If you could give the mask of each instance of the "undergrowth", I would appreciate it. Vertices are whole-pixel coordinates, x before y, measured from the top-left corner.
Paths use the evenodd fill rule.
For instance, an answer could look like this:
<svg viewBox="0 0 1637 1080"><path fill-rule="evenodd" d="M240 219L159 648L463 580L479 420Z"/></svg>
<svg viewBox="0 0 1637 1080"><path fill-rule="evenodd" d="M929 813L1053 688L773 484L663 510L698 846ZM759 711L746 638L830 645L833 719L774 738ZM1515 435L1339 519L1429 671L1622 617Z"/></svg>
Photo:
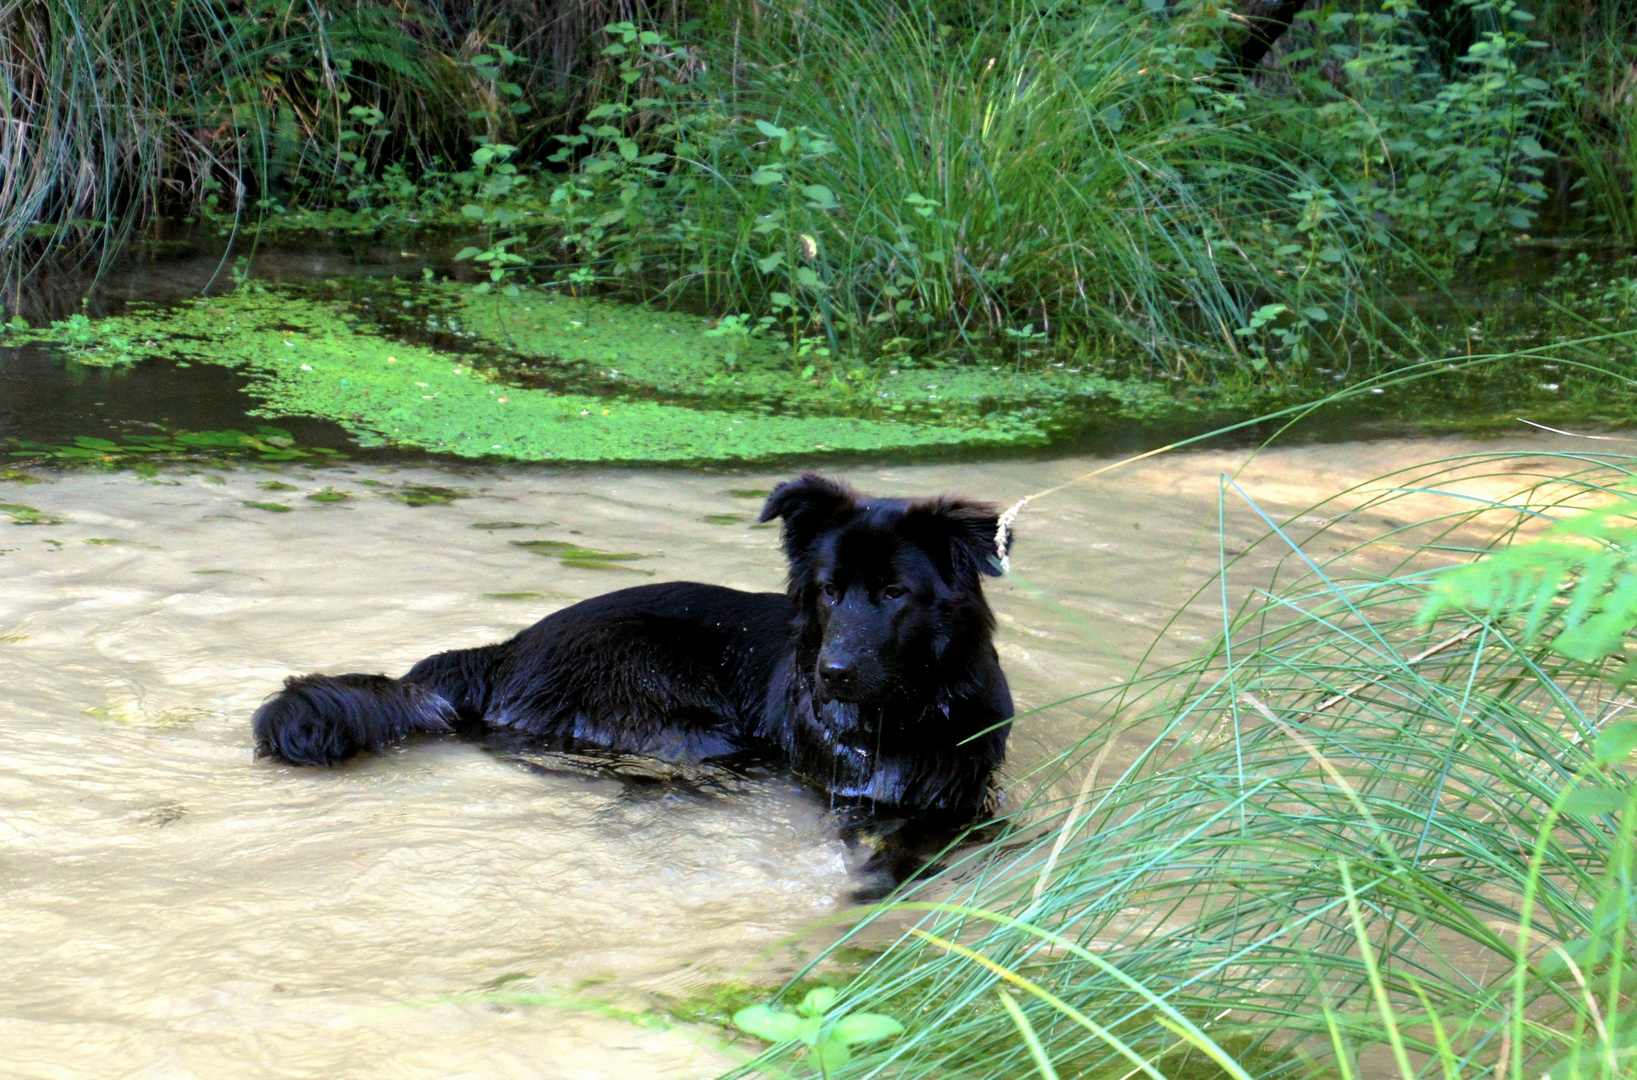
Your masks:
<svg viewBox="0 0 1637 1080"><path fill-rule="evenodd" d="M0 135L0 153L17 179L0 200L0 252L40 254L78 240L114 239L143 220L193 212L225 229L380 230L437 224L466 232L460 253L498 291L533 284L657 299L715 318L728 353L761 341L784 347L792 374L879 356L1117 359L1153 376L1205 385L1229 378L1274 385L1324 369L1371 370L1448 349L1452 341L1396 298L1404 289L1440 289L1543 226L1630 239L1629 19L1608 5L1591 14L1546 0L1328 3L1296 16L1262 63L1238 69L1247 20L1219 5L973 0L907 8L895 0L707 5L688 23L675 5L568 3L552 18L513 0L456 5L426 0L263 0L244 6L53 0L0 5L11 111L30 120Z"/></svg>

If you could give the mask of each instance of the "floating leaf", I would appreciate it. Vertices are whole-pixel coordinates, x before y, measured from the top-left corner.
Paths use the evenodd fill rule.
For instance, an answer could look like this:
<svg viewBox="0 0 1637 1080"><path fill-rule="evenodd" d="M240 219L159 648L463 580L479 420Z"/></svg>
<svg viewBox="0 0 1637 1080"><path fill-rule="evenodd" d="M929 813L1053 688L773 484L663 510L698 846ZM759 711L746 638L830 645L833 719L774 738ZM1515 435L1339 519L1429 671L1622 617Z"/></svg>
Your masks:
<svg viewBox="0 0 1637 1080"><path fill-rule="evenodd" d="M14 525L27 526L41 525L46 526L66 524L66 520L56 517L32 507L20 504L8 504L0 503L0 513L10 516Z"/></svg>
<svg viewBox="0 0 1637 1080"><path fill-rule="evenodd" d="M438 504L446 504L454 500L467 497L466 493L457 489L430 485L408 485L392 493L391 497L413 507Z"/></svg>
<svg viewBox="0 0 1637 1080"><path fill-rule="evenodd" d="M595 559L565 557L560 560L560 565L569 568L599 570L616 570L637 573L652 576L656 573L654 570L626 565L619 563Z"/></svg>
<svg viewBox="0 0 1637 1080"><path fill-rule="evenodd" d="M271 502L249 501L247 500L242 502L243 506L259 509L270 512L281 513L286 513L291 511L291 507L279 503Z"/></svg>

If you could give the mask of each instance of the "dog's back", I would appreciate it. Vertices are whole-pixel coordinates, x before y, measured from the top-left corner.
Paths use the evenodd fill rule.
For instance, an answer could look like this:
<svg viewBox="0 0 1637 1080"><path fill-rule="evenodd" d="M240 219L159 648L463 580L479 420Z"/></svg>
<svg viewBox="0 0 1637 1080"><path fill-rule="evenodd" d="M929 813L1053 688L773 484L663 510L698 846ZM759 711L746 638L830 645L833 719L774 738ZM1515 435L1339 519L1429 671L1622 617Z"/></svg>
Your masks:
<svg viewBox="0 0 1637 1080"><path fill-rule="evenodd" d="M702 760L746 749L762 728L767 684L788 649L792 608L785 594L744 592L705 584L674 582L635 587L588 599L552 614L505 643L440 653L420 661L400 680L377 675L306 676L289 679L283 691L261 707L252 722L260 749L296 764L330 765L364 751L377 752L415 732L446 733L461 723L487 725L565 745L582 744L676 760Z"/></svg>

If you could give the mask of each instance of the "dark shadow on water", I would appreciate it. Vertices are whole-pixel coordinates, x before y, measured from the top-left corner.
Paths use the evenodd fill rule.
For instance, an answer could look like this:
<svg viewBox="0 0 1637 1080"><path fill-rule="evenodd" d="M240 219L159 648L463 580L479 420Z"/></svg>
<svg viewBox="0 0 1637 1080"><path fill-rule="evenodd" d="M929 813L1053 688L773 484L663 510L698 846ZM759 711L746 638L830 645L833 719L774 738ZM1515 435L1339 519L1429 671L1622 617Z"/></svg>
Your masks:
<svg viewBox="0 0 1637 1080"><path fill-rule="evenodd" d="M52 444L67 443L80 436L116 439L120 436L174 431L251 430L268 420L247 415L258 403L245 390L247 378L229 369L204 363L183 368L169 360L148 360L121 371L70 363L49 347L25 346L0 349L0 438ZM340 426L331 422L300 418L280 419L275 422L290 430L299 445L334 449L352 456L384 457L399 460L425 460L426 455L395 452L380 454L359 449Z"/></svg>

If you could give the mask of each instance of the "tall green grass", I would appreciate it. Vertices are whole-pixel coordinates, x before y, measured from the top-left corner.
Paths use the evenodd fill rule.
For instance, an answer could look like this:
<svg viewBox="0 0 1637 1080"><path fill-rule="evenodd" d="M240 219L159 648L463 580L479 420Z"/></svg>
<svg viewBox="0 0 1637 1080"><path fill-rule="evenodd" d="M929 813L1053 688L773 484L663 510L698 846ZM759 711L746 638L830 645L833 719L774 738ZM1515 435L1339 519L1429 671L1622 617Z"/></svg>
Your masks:
<svg viewBox="0 0 1637 1080"><path fill-rule="evenodd" d="M1637 246L1637 13L1623 4L1596 5L1578 19L1562 18L1564 36L1559 48L1565 55L1565 68L1575 73L1565 134L1565 158L1575 173L1573 196L1589 234L1627 246Z"/></svg>
<svg viewBox="0 0 1637 1080"><path fill-rule="evenodd" d="M440 0L256 0L227 4L211 0L0 0L0 256L9 260L13 282L33 257L91 242L82 252L107 254L131 228L165 214L185 216L203 205L217 213L252 219L278 201L344 205L368 198L394 165L400 178L445 164L465 165L474 135L538 144L609 77L587 36L619 13L663 20L677 17L675 4L573 0L547 8L521 0L457 3Z"/></svg>
<svg viewBox="0 0 1637 1080"><path fill-rule="evenodd" d="M1630 715L1631 695L1608 678L1615 667L1575 662L1524 639L1513 624L1455 610L1420 622L1441 566L1463 563L1632 483L1637 458L1591 452L1543 455L1477 453L1389 475L1283 520L1268 516L1228 477L1223 514L1260 516L1266 535L1232 558L1194 600L1222 621L1222 636L1190 663L1146 673L1105 695L1102 722L1029 784L1039 792L986 844L942 880L872 915L910 929L843 992L841 1012L865 1009L901 1017L909 1032L836 1075L911 1077L1407 1077L1614 1080L1637 1071L1633 873L1637 794L1630 761L1606 736ZM1117 736L1141 751L1128 760L1107 755ZM763 1064L789 1069L788 1051L776 1047Z"/></svg>

